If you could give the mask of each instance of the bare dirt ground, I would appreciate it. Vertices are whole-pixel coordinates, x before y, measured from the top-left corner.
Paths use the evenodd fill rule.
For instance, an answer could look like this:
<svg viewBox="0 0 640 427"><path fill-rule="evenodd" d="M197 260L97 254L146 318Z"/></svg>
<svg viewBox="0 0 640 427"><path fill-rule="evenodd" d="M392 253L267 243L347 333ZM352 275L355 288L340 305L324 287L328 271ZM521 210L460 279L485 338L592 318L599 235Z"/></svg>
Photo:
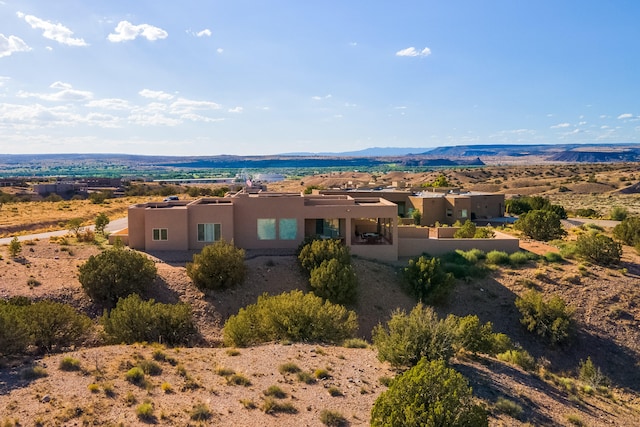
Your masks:
<svg viewBox="0 0 640 427"><path fill-rule="evenodd" d="M60 354L33 361L46 366L49 377L28 381L19 379L21 363L0 370L0 421L17 422L21 425L133 425L149 423L136 417L136 407L149 400L154 406L153 422L162 425L198 425L188 417L195 404L203 403L212 411L212 418L204 425L321 425L319 412L326 409L340 412L351 425L368 425L370 407L383 388L378 378L394 376L387 365L377 361L374 350L297 344L290 346L274 344L239 350L240 355L232 356L219 346L223 321L264 292L275 293L307 287L293 256L248 254L249 275L241 287L205 295L192 285L183 267L190 253L163 254L157 259L158 276L154 290L149 296L163 302L185 301L192 305L203 340L201 348L165 349L199 386L194 388L170 365L162 363L162 374L149 379L149 384L142 388L124 381L124 373L137 357L151 358L152 346L116 346L80 349L67 354L79 359L84 369L78 373L59 371ZM561 264L530 264L520 268L503 268L485 279L458 283L447 304L436 309L441 316L477 314L482 321L491 321L497 331L506 333L536 357L546 359L549 371L574 377L579 361L589 356L614 383L609 395L587 395L493 359L459 357L453 365L468 377L475 392L491 411L491 426L546 425L575 425L576 418L588 426L636 425L640 409L640 294L637 255L627 253L623 265L627 271L589 266L583 275L572 260ZM50 298L72 304L95 318L102 311L85 296L77 279L77 266L101 249L91 245L62 246L44 240L23 245L23 262L4 259L0 273L0 298L21 295L36 299ZM398 307L409 312L415 301L404 293L400 285L398 269L406 260L392 266L358 258L353 260L360 280L358 304L352 308L358 312L361 336L368 339L372 328ZM530 288L560 295L575 307L579 333L572 343L555 349L529 335L520 325L514 299ZM262 392L272 385L279 385L288 395L284 400L297 408L295 414L266 414L261 408L266 398ZM292 361L305 371L328 368L332 378L312 385L301 384L293 375L280 375L278 366ZM246 376L253 384L248 387L229 385L216 371L217 367L229 368ZM516 419L492 408L499 396L520 404L524 411ZM327 390L333 385L344 395L332 398ZM166 394L160 384L169 383L174 391ZM29 287L28 278L34 278L41 284ZM107 396L103 388L113 389L113 395ZM252 401L258 409L245 409Z"/></svg>

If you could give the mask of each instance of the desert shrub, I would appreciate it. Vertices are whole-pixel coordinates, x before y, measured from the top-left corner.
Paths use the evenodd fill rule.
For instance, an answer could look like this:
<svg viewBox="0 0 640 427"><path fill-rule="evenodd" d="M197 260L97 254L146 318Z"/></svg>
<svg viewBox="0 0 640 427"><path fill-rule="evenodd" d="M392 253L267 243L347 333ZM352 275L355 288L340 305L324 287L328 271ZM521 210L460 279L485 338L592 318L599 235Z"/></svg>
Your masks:
<svg viewBox="0 0 640 427"><path fill-rule="evenodd" d="M470 220L466 220L464 224L454 233L454 238L472 238L475 236L476 232L476 225Z"/></svg>
<svg viewBox="0 0 640 427"><path fill-rule="evenodd" d="M154 361L142 359L136 365L141 368L146 375L156 376L162 374L162 369L160 365Z"/></svg>
<svg viewBox="0 0 640 427"><path fill-rule="evenodd" d="M59 369L63 371L79 371L80 369L80 361L70 356L67 356L62 359L61 360L59 364Z"/></svg>
<svg viewBox="0 0 640 427"><path fill-rule="evenodd" d="M190 305L185 303L171 304L156 303L153 299L145 302L136 293L126 298L119 300L115 308L101 317L100 321L103 326L108 341L115 343L124 343L131 344L137 342L161 342L171 345L188 344L194 340L197 334L197 330L193 321Z"/></svg>
<svg viewBox="0 0 640 427"><path fill-rule="evenodd" d="M313 374L316 379L327 379L331 377L331 376L328 370L323 368L318 368L320 369L316 369Z"/></svg>
<svg viewBox="0 0 640 427"><path fill-rule="evenodd" d="M45 351L50 352L55 349L59 349L81 343L88 335L92 328L92 323L88 316L78 313L71 305L50 301L44 300L36 302L25 307L24 320L28 331L33 340L32 343L41 351Z"/></svg>
<svg viewBox="0 0 640 427"><path fill-rule="evenodd" d="M87 387L90 392L93 393L98 393L100 389L100 388L99 384L95 383L90 383Z"/></svg>
<svg viewBox="0 0 640 427"><path fill-rule="evenodd" d="M170 383L165 381L166 382L162 382L161 386L161 390L166 394L170 394L173 393L173 387Z"/></svg>
<svg viewBox="0 0 640 427"><path fill-rule="evenodd" d="M146 401L136 407L136 414L139 419L146 421L151 421L155 419L154 412L154 407L152 402Z"/></svg>
<svg viewBox="0 0 640 427"><path fill-rule="evenodd" d="M626 208L618 206L614 206L611 210L610 214L610 218L611 220L622 221L626 219L628 215L628 211Z"/></svg>
<svg viewBox="0 0 640 427"><path fill-rule="evenodd" d="M459 373L447 366L443 360L431 361L423 358L416 366L402 374L392 382L391 386L379 396L375 402L371 412L371 426L427 426L431 427L442 426L473 426L477 427L488 426L487 414L483 407L474 403L472 392L467 380Z"/></svg>
<svg viewBox="0 0 640 427"><path fill-rule="evenodd" d="M339 239L322 239L320 240L312 240L301 248L298 257L299 263L303 270L309 274L315 269L319 267L324 261L335 260L342 265L350 265L351 259L349 248L343 244Z"/></svg>
<svg viewBox="0 0 640 427"><path fill-rule="evenodd" d="M503 397L499 397L495 404L496 410L500 412L508 415L513 418L519 419L522 415L524 411L522 406L511 400L507 399Z"/></svg>
<svg viewBox="0 0 640 427"><path fill-rule="evenodd" d="M79 268L79 280L83 288L92 299L112 307L119 299L134 293L143 294L153 282L156 276L157 270L152 260L137 252L120 247L115 247L107 250L98 255L93 255L83 264Z"/></svg>
<svg viewBox="0 0 640 427"><path fill-rule="evenodd" d="M529 261L529 257L525 252L519 251L513 253L509 255L509 263L512 265L517 266L525 264Z"/></svg>
<svg viewBox="0 0 640 427"><path fill-rule="evenodd" d="M487 269L478 261L485 258L485 253L477 249L473 249L469 251L458 250L446 253L439 257L442 268L445 272L450 273L456 278L478 278L485 277L487 273Z"/></svg>
<svg viewBox="0 0 640 427"><path fill-rule="evenodd" d="M470 315L459 318L449 314L450 322L456 322L455 331L455 342L454 346L457 348L462 348L473 353L481 353L493 355L507 350L513 347L509 338L503 334L494 333L492 323L488 322L481 324L479 318L475 315Z"/></svg>
<svg viewBox="0 0 640 427"><path fill-rule="evenodd" d="M574 322L573 317L574 309L568 306L563 299L555 295L545 302L541 293L534 290L530 290L521 297L516 298L515 304L522 315L521 322L530 332L534 332L554 344L557 344L565 341L572 335L574 327Z"/></svg>
<svg viewBox="0 0 640 427"><path fill-rule="evenodd" d="M640 244L640 217L628 217L623 220L613 228L613 236L625 244L633 246Z"/></svg>
<svg viewBox="0 0 640 427"><path fill-rule="evenodd" d="M284 375L286 373L297 373L301 371L301 370L295 363L291 362L288 362L281 365L280 365L278 369L280 373Z"/></svg>
<svg viewBox="0 0 640 427"><path fill-rule="evenodd" d="M516 365L527 371L531 371L535 369L535 360L526 350L520 349L511 349L513 350L508 350L502 353L497 354L497 359L502 361Z"/></svg>
<svg viewBox="0 0 640 427"><path fill-rule="evenodd" d="M509 264L510 260L509 254L503 251L491 250L493 251L488 252L486 256L486 264L498 265Z"/></svg>
<svg viewBox="0 0 640 427"><path fill-rule="evenodd" d="M309 280L313 294L337 304L346 304L354 301L356 294L358 281L354 270L351 264L341 264L339 260L335 259L325 260L317 267L311 271Z"/></svg>
<svg viewBox="0 0 640 427"><path fill-rule="evenodd" d="M298 342L303 341L337 343L352 337L357 329L357 323L356 314L340 305L334 304L310 293L305 294L300 291L293 291L270 297L267 293L259 297L257 303L248 306L239 310L238 314L230 317L224 324L224 345L241 347L265 342L283 340Z"/></svg>
<svg viewBox="0 0 640 427"><path fill-rule="evenodd" d="M344 395L341 390L337 387L333 386L330 386L327 390L330 396L335 397L339 397L344 396Z"/></svg>
<svg viewBox="0 0 640 427"><path fill-rule="evenodd" d="M263 411L268 414L279 413L283 413L294 414L298 412L297 408L292 404L288 402L279 402L274 399L268 396L264 401L262 407Z"/></svg>
<svg viewBox="0 0 640 427"><path fill-rule="evenodd" d="M343 347L348 348L368 348L369 346L368 342L366 340L359 338L352 338L345 340L342 344Z"/></svg>
<svg viewBox="0 0 640 427"><path fill-rule="evenodd" d="M329 427L340 427L347 426L348 422L346 418L339 412L324 409L326 410L321 411L319 416L321 423Z"/></svg>
<svg viewBox="0 0 640 427"><path fill-rule="evenodd" d="M563 262L563 257L560 253L556 252L552 252L550 251L543 254L543 258L548 262L553 263Z"/></svg>
<svg viewBox="0 0 640 427"><path fill-rule="evenodd" d="M608 378L603 374L600 368L595 365L589 356L585 362L581 360L579 365L578 372L578 378L582 381L586 383L590 386L596 388L603 386L607 386L609 382Z"/></svg>
<svg viewBox="0 0 640 427"><path fill-rule="evenodd" d="M24 312L23 307L12 304L8 302L0 301L0 355L5 356L20 354L25 352L30 341L29 331L24 319Z"/></svg>
<svg viewBox="0 0 640 427"><path fill-rule="evenodd" d="M186 268L187 274L197 287L202 290L209 289L217 289L234 286L241 283L244 279L246 274L246 267L244 262L245 252L243 249L237 248L232 243L228 243L224 240L220 240L211 245L205 246L199 254L194 254L192 262L186 263Z"/></svg>
<svg viewBox="0 0 640 427"><path fill-rule="evenodd" d="M38 365L24 368L20 371L20 378L24 380L34 380L40 378L47 377L48 375L45 367Z"/></svg>
<svg viewBox="0 0 640 427"><path fill-rule="evenodd" d="M596 264L605 266L619 263L622 255L622 245L611 238L602 234L594 233L580 235L576 242L576 253L580 256Z"/></svg>
<svg viewBox="0 0 640 427"><path fill-rule="evenodd" d="M449 293L455 282L454 277L452 273L448 273L442 268L440 259L436 258L430 258L423 255L418 258L410 259L407 266L403 270L403 278L407 286L411 292L420 302L429 303L440 302L444 300Z"/></svg>
<svg viewBox="0 0 640 427"><path fill-rule="evenodd" d="M493 238L495 237L495 233L491 228L487 227L478 227L473 237L473 238L478 239L484 239Z"/></svg>
<svg viewBox="0 0 640 427"><path fill-rule="evenodd" d="M205 421L211 418L212 413L208 406L203 403L199 403L194 406L190 412L190 419L194 421Z"/></svg>
<svg viewBox="0 0 640 427"><path fill-rule="evenodd" d="M591 208L580 208L575 211L575 215L579 217L590 218L596 218L599 216L598 212Z"/></svg>
<svg viewBox="0 0 640 427"><path fill-rule="evenodd" d="M423 358L430 360L441 359L448 360L454 353L453 344L455 340L456 320L440 320L432 308L419 303L412 310L408 315L403 310L396 310L384 326L380 323L372 330L373 345L378 349L378 358L382 361L387 361L394 367L408 368L414 365Z"/></svg>
<svg viewBox="0 0 640 427"><path fill-rule="evenodd" d="M20 241L19 241L17 237L14 237L10 242L8 246L8 250L10 257L15 258L21 253L22 249L22 245Z"/></svg>
<svg viewBox="0 0 640 427"><path fill-rule="evenodd" d="M303 371L301 371L296 374L297 379L301 382L307 384L312 384L316 382L315 378L314 377L311 373Z"/></svg>
<svg viewBox="0 0 640 427"><path fill-rule="evenodd" d="M271 396L280 399L286 398L287 397L287 393L283 391L280 387L276 385L272 385L267 388L267 389L262 392L266 396Z"/></svg>
<svg viewBox="0 0 640 427"><path fill-rule="evenodd" d="M563 229L560 216L554 212L547 210L533 210L525 214L521 215L519 219L514 223L515 228L521 231L526 236L536 240L547 241L560 238L566 235L566 231Z"/></svg>
<svg viewBox="0 0 640 427"><path fill-rule="evenodd" d="M142 384L144 382L145 374L142 368L136 366L128 370L126 374L125 375L125 379L129 382L138 385Z"/></svg>

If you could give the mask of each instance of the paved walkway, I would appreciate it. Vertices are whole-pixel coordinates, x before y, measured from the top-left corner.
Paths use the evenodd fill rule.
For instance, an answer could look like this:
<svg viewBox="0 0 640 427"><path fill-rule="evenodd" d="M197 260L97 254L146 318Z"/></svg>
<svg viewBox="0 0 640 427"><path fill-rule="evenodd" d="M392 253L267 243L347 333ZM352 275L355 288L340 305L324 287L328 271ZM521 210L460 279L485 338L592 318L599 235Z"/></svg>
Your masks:
<svg viewBox="0 0 640 427"><path fill-rule="evenodd" d="M58 230L56 231L41 233L26 235L21 235L17 236L19 241L24 241L38 239L44 240L52 237L59 236L63 236L69 234L69 230ZM113 232L127 227L128 223L128 218L122 218L111 221L105 228L105 231L109 232ZM0 245L9 244L13 237L8 237L6 238L0 238ZM96 227L92 225L92 226L83 227L83 229L93 229Z"/></svg>

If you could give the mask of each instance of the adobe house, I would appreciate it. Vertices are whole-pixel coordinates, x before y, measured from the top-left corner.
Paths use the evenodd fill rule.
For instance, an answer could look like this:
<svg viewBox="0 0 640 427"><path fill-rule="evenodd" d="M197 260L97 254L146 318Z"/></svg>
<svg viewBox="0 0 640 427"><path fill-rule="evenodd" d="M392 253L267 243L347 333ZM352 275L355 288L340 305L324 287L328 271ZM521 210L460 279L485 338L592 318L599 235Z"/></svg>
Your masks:
<svg viewBox="0 0 640 427"><path fill-rule="evenodd" d="M397 260L398 253L397 222L397 205L379 197L355 198L344 195L304 195L297 193L243 192L221 198L203 198L192 201L176 201L143 203L131 206L128 212L128 244L131 248L149 251L176 250L199 250L217 240L233 241L236 246L246 249L276 249L293 250L308 236L318 235L324 238L339 238L351 249L350 253L388 261Z"/></svg>
<svg viewBox="0 0 640 427"><path fill-rule="evenodd" d="M505 202L504 194L467 191L456 189L449 189L445 191L439 191L435 189L428 191L414 191L390 189L374 190L330 190L314 190L314 194L338 194L349 195L355 198L362 197L381 197L398 205L398 217L408 217L413 209L421 212L421 220L419 225L433 226L437 223L452 225L457 221L464 222L468 219L472 220L481 219L499 218L504 216Z"/></svg>

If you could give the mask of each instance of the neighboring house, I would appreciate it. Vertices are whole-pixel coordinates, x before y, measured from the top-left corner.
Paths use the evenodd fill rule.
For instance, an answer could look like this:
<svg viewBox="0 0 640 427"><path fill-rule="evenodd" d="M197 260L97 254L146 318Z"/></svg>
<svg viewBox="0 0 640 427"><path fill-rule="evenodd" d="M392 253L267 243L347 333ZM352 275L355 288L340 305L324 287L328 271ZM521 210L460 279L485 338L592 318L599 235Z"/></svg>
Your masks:
<svg viewBox="0 0 640 427"><path fill-rule="evenodd" d="M420 225L432 226L438 223L452 225L457 221L464 222L468 220L499 218L504 216L505 202L504 194L467 191L456 189L449 189L445 191L439 191L434 189L430 191L415 191L390 189L374 190L330 190L315 190L314 194L338 194L349 195L355 198L377 196L393 202L398 206L398 217L408 217L414 209L420 211L421 215Z"/></svg>
<svg viewBox="0 0 640 427"><path fill-rule="evenodd" d="M469 249L477 247L483 250L497 249L512 252L518 250L518 240L513 238L497 239L430 239L428 227L398 227L398 205L379 195L315 194L252 192L243 191L226 197L144 203L131 206L128 212L128 230L114 233L109 240L119 237L132 248L146 251L199 250L211 243L223 239L247 250L295 250L305 237L317 235L323 238L339 238L349 247L352 254L385 261L396 261L398 257L415 256L425 252L435 255L456 248ZM425 210L431 207L431 201L438 198L409 196L418 200L408 202ZM462 198L451 206L471 212L470 198ZM449 205L443 203L441 208Z"/></svg>

